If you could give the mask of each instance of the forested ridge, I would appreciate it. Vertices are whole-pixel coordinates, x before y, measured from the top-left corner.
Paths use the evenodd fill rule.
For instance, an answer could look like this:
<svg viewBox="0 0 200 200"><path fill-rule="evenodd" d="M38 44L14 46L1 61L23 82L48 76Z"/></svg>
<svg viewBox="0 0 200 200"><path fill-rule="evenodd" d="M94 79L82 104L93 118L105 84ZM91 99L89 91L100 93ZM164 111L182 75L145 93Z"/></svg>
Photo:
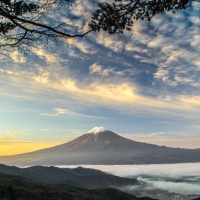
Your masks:
<svg viewBox="0 0 200 200"><path fill-rule="evenodd" d="M5 200L36 200L40 199L45 200L103 200L107 199L108 200L140 200L138 199L146 200L150 200L152 199L147 197L143 198L138 198L132 195L125 193L113 188L106 188L89 190L75 187L72 187L68 185L51 185L33 182L20 177L15 176L6 174L0 173L0 199Z"/></svg>

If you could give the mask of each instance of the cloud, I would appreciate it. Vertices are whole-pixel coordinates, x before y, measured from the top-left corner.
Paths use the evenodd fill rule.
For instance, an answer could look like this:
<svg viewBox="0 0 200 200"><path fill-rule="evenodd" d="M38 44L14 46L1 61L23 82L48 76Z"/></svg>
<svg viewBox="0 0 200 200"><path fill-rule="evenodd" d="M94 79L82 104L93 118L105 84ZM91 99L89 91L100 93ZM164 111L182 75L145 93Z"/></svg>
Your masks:
<svg viewBox="0 0 200 200"><path fill-rule="evenodd" d="M97 74L95 73L100 74L102 73L102 66L96 63L93 64L89 67L91 75L92 74Z"/></svg>
<svg viewBox="0 0 200 200"><path fill-rule="evenodd" d="M37 57L43 60L45 60L45 62L49 64L50 63L58 63L58 61L62 61L59 59L61 59L59 55L57 53L53 52L51 53L43 48L42 45L38 45L37 47L33 47L31 50L36 56L37 54Z"/></svg>
<svg viewBox="0 0 200 200"><path fill-rule="evenodd" d="M68 109L58 108L54 108L54 109L57 113L58 114L65 114L69 112L69 110Z"/></svg>
<svg viewBox="0 0 200 200"><path fill-rule="evenodd" d="M148 47L153 48L162 48L163 46L167 46L166 45L169 41L168 40L170 39L166 40L168 39L162 36L163 35L158 35L155 39L151 40L147 45Z"/></svg>
<svg viewBox="0 0 200 200"><path fill-rule="evenodd" d="M138 165L81 165L82 167L89 168L97 169L122 177L138 177L143 175L144 176L155 176L172 178L177 179L177 178L190 176L199 177L200 171L200 163L182 163L180 164L158 164ZM62 167L67 168L65 167L73 168L77 166L75 165L71 165L73 166L67 165L61 165L58 167Z"/></svg>
<svg viewBox="0 0 200 200"><path fill-rule="evenodd" d="M122 104L125 111L127 111L125 108L129 109L129 112L131 112L130 108L134 108L135 107L143 109L150 109L154 112L159 112L158 108L162 108L162 112L173 112L171 109L183 110L188 111L190 110L197 111L195 100L194 103L188 104L183 99L182 97L174 97L166 99L162 97L154 98L149 97L141 95L136 87L135 87L130 83L121 83L111 84L107 83L95 82L87 86L79 86L75 80L71 79L61 81L64 87L63 90L70 92L73 96L79 99L88 101L112 107L117 107ZM177 113L173 113L176 115ZM98 100L101 99L101 101Z"/></svg>
<svg viewBox="0 0 200 200"><path fill-rule="evenodd" d="M67 41L71 44L69 45L72 45L77 48L82 52L86 54L96 54L97 52L96 48L91 44L85 40L83 39L79 40L81 39L72 39L74 40L69 40Z"/></svg>
<svg viewBox="0 0 200 200"><path fill-rule="evenodd" d="M45 116L55 116L64 115L69 113L69 110L68 109L58 108L54 108L53 111L54 109L54 113L40 113L40 115Z"/></svg>
<svg viewBox="0 0 200 200"><path fill-rule="evenodd" d="M149 138L154 137L159 137L157 136L162 137L164 137L162 136L166 133L164 132L152 132L154 133L144 134L134 134L126 135L128 134L125 135L121 134L121 136L130 137L135 138L136 137L138 138L143 137L141 138L149 137L147 138L151 137Z"/></svg>
<svg viewBox="0 0 200 200"><path fill-rule="evenodd" d="M19 131L21 132L15 131L11 132L5 132L10 136L14 136L26 134L26 132L24 131Z"/></svg>
<svg viewBox="0 0 200 200"><path fill-rule="evenodd" d="M74 134L81 135L87 132L83 130L67 130L70 132Z"/></svg>
<svg viewBox="0 0 200 200"><path fill-rule="evenodd" d="M199 87L198 59L199 45L199 34L200 26L196 24L195 25L190 23L190 19L193 12L196 8L195 6L192 6L190 10L185 10L181 12L177 12L174 16L169 13L162 15L157 15L148 23L144 21L139 21L139 20L135 22L132 31L132 35L127 35L133 40L126 45L126 50L131 51L135 54L137 54L133 56L144 62L149 63L156 64L158 67L157 71L154 74L154 78L162 81L166 85L174 87L180 88L180 85L185 85L184 90L187 87ZM198 20L198 16L193 16L192 19L194 21Z"/></svg>
<svg viewBox="0 0 200 200"><path fill-rule="evenodd" d="M10 53L10 55L11 59L16 63L25 63L26 61L26 59L24 55L19 52L19 51L16 50Z"/></svg>
<svg viewBox="0 0 200 200"><path fill-rule="evenodd" d="M90 16L91 18L91 12L94 10L95 4L88 0L85 1L85 4L82 4L82 1L78 0L77 0L72 8L71 12L75 15L78 16L85 17L85 20L89 18ZM84 16L83 14L84 12ZM85 6L86 5L88 6Z"/></svg>
<svg viewBox="0 0 200 200"><path fill-rule="evenodd" d="M121 136L138 142L142 142L154 144L162 146L165 145L163 146L178 148L183 148L194 149L199 148L200 139L198 134L193 134L192 132L188 133L167 132L152 132L154 133L144 134L136 134L132 133L128 134L121 134Z"/></svg>
<svg viewBox="0 0 200 200"><path fill-rule="evenodd" d="M72 102L83 103L88 106L104 106L122 112L131 114L139 110L144 111L151 110L154 114L159 112L177 115L181 115L189 117L188 112L186 115L186 111L195 112L198 116L199 95L193 96L186 94L181 95L170 93L167 95L158 94L151 96L151 94L142 94L145 88L143 88L129 79L121 76L126 73L134 73L134 70L127 69L118 71L114 69L104 69L100 64L94 63L90 68L91 73L112 74L118 74L107 79L107 76L103 76L98 79L93 79L93 77L81 80L77 77L69 77L70 74L68 69L64 72L62 67L53 66L48 68L49 69L38 67L32 70L28 69L23 71L18 70L18 77L12 73L7 75L8 86L13 92L9 91L8 95L17 97L18 93L16 91L20 90L20 94L25 98L34 98L38 99L48 100L56 96L56 99L60 99L60 96L71 104ZM55 107L53 112L47 113L42 111L40 115L47 116L55 116L75 113L79 113L68 109ZM174 112L174 110L180 110L181 112ZM1 79L1 81L6 78L5 77ZM5 91L1 90L1 94ZM4 96L7 93L3 93Z"/></svg>
<svg viewBox="0 0 200 200"><path fill-rule="evenodd" d="M95 38L96 42L114 51L115 52L121 52L124 48L124 43L118 39L117 35L109 35L108 33L104 32L99 32L99 34L94 36L96 37Z"/></svg>
<svg viewBox="0 0 200 200"><path fill-rule="evenodd" d="M61 105L65 111L54 110L50 112L41 111L39 115L48 116L72 115L85 114L78 111L69 110L64 108L66 102L70 105L75 102L77 106L83 104L85 108L100 106L106 107L115 111L131 115L133 113L150 111L155 114L159 113L163 113L167 115L183 116L188 117L192 116L197 117L199 108L198 105L200 93L194 96L186 94L179 95L172 92L164 94L158 90L145 88L127 76L139 73L136 78L141 76L137 69L129 67L119 69L119 70L113 67L106 67L105 64L100 64L96 62L90 65L90 74L86 75L80 75L84 78L80 78L78 74L75 76L68 67L64 67L58 63L58 64L41 67L39 63L37 63L32 67L15 66L15 68L10 67L6 71L10 71L14 73L0 74L1 80L0 82L7 81L6 87L3 88L0 93L5 96L5 95L26 99L34 99L41 102L42 100L50 102L51 97L55 99L55 108L57 108L56 101L62 102ZM166 70L159 69L156 73L162 72L159 78L166 76L170 76L170 72L165 74ZM93 77L93 75L99 73L99 77ZM6 69L1 69L1 72L5 72ZM190 116L187 112L191 112Z"/></svg>
<svg viewBox="0 0 200 200"><path fill-rule="evenodd" d="M99 103L99 98L107 103L112 100L112 103L119 102L123 103L127 102L127 103L132 100L137 99L137 96L134 90L135 90L133 86L132 87L129 83L115 84L102 84L98 82L93 83L88 86L83 87L79 87L75 80L69 79L68 80L64 80L62 81L64 88L62 89L64 89L78 97L82 99L85 99L91 101L98 101Z"/></svg>
<svg viewBox="0 0 200 200"><path fill-rule="evenodd" d="M58 143L60 142L56 143L59 144L57 145L62 144L65 142L68 142L74 139L74 137L68 136L60 136L56 135L58 136L51 136L50 138L54 140L57 139L55 140L59 140L62 142ZM63 141L64 139L64 142ZM55 145L54 144L54 146L55 146Z"/></svg>
<svg viewBox="0 0 200 200"><path fill-rule="evenodd" d="M3 73L9 74L12 75L13 74L14 75L18 75L18 73L10 70L0 69L0 72Z"/></svg>
<svg viewBox="0 0 200 200"><path fill-rule="evenodd" d="M151 187L151 189L157 189L166 190L170 192L173 192L185 194L200 194L200 186L198 185L193 184L189 183L178 183L167 181L151 181L147 179L143 178L139 178L138 180L142 181L149 184Z"/></svg>
<svg viewBox="0 0 200 200"><path fill-rule="evenodd" d="M192 105L196 107L197 109L200 105L200 96L192 96L184 97L186 96L181 96L180 99L182 102L188 105Z"/></svg>
<svg viewBox="0 0 200 200"><path fill-rule="evenodd" d="M52 113L40 113L40 115L45 116L58 116L58 113L52 114L54 113L50 114Z"/></svg>
<svg viewBox="0 0 200 200"><path fill-rule="evenodd" d="M64 115L68 115L76 117L89 118L107 119L108 119L107 117L95 116L96 115L86 114L82 114L80 110L80 112L76 111L74 110L76 109L71 110L60 108L55 108L53 110L56 112L52 113L40 113L40 115L45 116L54 116L52 117L57 116Z"/></svg>
<svg viewBox="0 0 200 200"><path fill-rule="evenodd" d="M139 74L141 71L136 69L130 68L131 69L117 70L113 67L114 68L108 67L102 67L104 66L97 64L99 63L95 63L93 64L89 67L90 73L91 74L95 74L103 76L107 76L114 75L118 76L133 75Z"/></svg>

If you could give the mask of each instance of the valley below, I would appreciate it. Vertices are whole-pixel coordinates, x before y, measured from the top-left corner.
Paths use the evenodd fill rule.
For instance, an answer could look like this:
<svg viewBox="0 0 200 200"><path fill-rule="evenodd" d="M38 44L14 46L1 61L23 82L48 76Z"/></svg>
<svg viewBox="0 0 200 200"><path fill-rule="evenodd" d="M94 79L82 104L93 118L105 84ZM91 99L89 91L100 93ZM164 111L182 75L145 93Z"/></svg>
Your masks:
<svg viewBox="0 0 200 200"><path fill-rule="evenodd" d="M18 188L18 182L21 188L24 184L23 181L31 181L30 186L34 191L36 186L32 186L32 182L37 185L38 188L45 187L41 184L49 185L45 191L52 190L52 194L58 190L64 192L68 192L73 191L73 195L76 194L72 199L76 198L76 195L84 196L90 199L101 199L103 198L117 200L115 199L123 200L125 199L130 200L134 199L165 200L195 200L200 198L200 163L185 163L183 164L165 164L143 165L84 165L78 166L74 165L44 166L20 167L0 165L1 187L3 186L2 183L6 183L4 175L9 175L6 179L14 188ZM24 179L15 181L21 177ZM120 195L119 199L114 195ZM132 196L126 196L126 194L134 195ZM36 193L40 194L39 189ZM48 196L50 194L44 194ZM7 180L9 178L12 180Z"/></svg>

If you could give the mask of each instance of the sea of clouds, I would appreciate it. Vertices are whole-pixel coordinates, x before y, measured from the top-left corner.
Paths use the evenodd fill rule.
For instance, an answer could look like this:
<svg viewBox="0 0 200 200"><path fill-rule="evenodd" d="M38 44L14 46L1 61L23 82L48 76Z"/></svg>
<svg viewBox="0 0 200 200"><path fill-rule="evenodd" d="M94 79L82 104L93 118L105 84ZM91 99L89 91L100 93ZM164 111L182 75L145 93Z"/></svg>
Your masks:
<svg viewBox="0 0 200 200"><path fill-rule="evenodd" d="M185 194L200 194L200 163L184 163L180 164L163 164L141 165L78 165L85 168L89 168L98 169L105 172L122 177L129 177L136 178L146 184L145 189L148 190L158 189L163 190L170 192ZM76 165L63 165L56 167L67 168L72 168L79 167ZM136 186L131 186L128 188L134 190Z"/></svg>

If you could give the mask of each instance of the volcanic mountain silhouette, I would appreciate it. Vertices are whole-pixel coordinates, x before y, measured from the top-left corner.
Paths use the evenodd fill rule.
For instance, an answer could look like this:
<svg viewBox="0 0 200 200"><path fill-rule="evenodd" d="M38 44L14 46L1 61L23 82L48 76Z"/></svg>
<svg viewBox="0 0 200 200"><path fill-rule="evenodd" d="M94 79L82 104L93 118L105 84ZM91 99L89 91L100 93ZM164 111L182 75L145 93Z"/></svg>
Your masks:
<svg viewBox="0 0 200 200"><path fill-rule="evenodd" d="M93 129L87 133L69 142L53 147L29 153L12 156L0 157L0 163L11 165L67 165L90 164L100 164L104 165L119 164L150 164L173 163L200 162L200 149L190 149L172 148L133 141L120 136L102 127L95 127L93 131Z"/></svg>

